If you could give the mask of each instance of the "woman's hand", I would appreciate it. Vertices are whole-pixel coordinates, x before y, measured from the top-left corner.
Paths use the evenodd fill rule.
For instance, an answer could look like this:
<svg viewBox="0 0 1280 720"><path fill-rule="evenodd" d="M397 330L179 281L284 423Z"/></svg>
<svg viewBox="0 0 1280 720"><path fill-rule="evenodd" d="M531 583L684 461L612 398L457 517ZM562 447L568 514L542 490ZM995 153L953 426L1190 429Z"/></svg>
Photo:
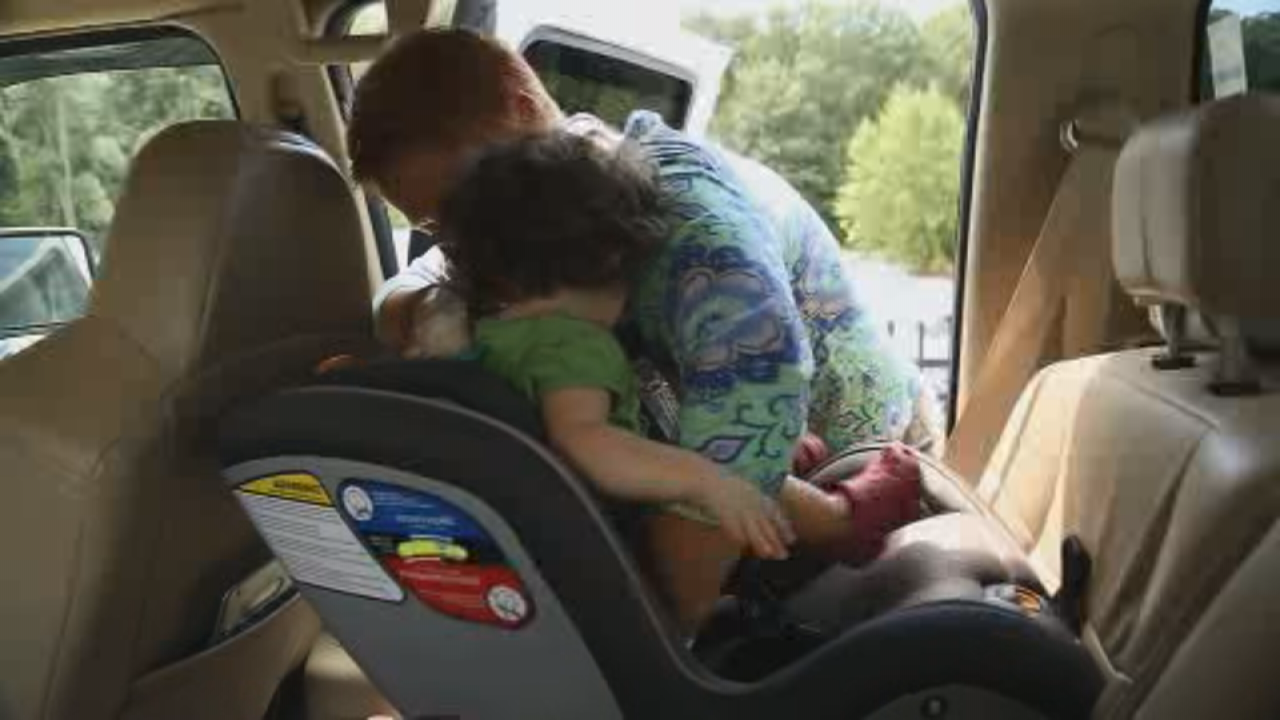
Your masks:
<svg viewBox="0 0 1280 720"><path fill-rule="evenodd" d="M724 533L735 542L748 548L755 556L765 559L781 560L789 556L788 546L794 541L794 533L777 505L749 483L734 476L723 475L718 477L703 477L694 487L690 501L702 508L718 520Z"/></svg>

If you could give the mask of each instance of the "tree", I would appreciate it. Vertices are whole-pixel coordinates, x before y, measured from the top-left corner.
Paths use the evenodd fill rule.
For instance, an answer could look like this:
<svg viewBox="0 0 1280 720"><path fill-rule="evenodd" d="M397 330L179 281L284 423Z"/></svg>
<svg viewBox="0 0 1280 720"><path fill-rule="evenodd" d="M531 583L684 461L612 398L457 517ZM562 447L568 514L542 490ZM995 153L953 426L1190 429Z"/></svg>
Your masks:
<svg viewBox="0 0 1280 720"><path fill-rule="evenodd" d="M894 89L877 118L863 122L850 142L847 155L848 176L839 193L835 212L851 245L902 263L916 271L934 273L950 272L954 258L959 188L959 160L963 146L965 122L953 99L935 87L922 91L902 84Z"/></svg>
<svg viewBox="0 0 1280 720"><path fill-rule="evenodd" d="M20 199L18 190L21 178L11 139L0 133L0 226L8 226L17 225L21 217Z"/></svg>
<svg viewBox="0 0 1280 720"><path fill-rule="evenodd" d="M923 60L921 64L919 82L922 87L936 85L942 92L956 101L958 108L968 107L976 45L972 12L966 4L958 4L936 14L925 21L921 29L923 41Z"/></svg>
<svg viewBox="0 0 1280 720"><path fill-rule="evenodd" d="M1263 90L1273 92L1280 89L1280 13L1265 13L1246 18L1242 22L1242 31L1244 50L1249 86L1251 90Z"/></svg>
<svg viewBox="0 0 1280 720"><path fill-rule="evenodd" d="M738 56L726 77L711 133L729 148L763 162L782 174L829 220L844 170L845 147L855 128L878 110L894 83L915 74L923 53L921 34L906 13L872 0L841 2L810 0L801 4L776 6L761 17L698 15L685 20L691 30L733 46Z"/></svg>
<svg viewBox="0 0 1280 720"><path fill-rule="evenodd" d="M0 219L7 225L67 225L79 228L96 242L110 221L130 161L140 144L161 128L185 119L232 116L225 82L218 68L204 66L97 72L38 79L0 89Z"/></svg>

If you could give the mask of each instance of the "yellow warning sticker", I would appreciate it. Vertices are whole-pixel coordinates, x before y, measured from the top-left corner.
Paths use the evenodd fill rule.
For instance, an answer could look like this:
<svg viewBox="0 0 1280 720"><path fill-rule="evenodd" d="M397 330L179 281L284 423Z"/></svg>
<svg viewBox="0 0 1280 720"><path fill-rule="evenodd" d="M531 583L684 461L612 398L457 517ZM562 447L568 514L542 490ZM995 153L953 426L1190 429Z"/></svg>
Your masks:
<svg viewBox="0 0 1280 720"><path fill-rule="evenodd" d="M240 485L238 489L243 492L289 500L300 501L323 506L332 506L332 502L318 479L307 473L285 473L255 479Z"/></svg>

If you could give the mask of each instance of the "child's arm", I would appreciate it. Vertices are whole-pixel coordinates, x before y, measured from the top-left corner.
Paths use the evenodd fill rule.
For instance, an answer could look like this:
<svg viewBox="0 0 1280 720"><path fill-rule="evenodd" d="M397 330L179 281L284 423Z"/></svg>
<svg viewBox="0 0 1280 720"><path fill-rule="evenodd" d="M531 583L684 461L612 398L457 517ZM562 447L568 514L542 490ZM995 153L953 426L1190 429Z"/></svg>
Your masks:
<svg viewBox="0 0 1280 720"><path fill-rule="evenodd" d="M545 393L539 398L550 444L607 494L625 500L660 503L683 502L697 505L707 510L719 520L725 533L736 542L750 546L756 555L767 558L785 558L787 529L782 518L757 489L744 481L724 474L716 464L691 451L650 441L609 424L608 419L612 398L607 391L596 388L565 388Z"/></svg>

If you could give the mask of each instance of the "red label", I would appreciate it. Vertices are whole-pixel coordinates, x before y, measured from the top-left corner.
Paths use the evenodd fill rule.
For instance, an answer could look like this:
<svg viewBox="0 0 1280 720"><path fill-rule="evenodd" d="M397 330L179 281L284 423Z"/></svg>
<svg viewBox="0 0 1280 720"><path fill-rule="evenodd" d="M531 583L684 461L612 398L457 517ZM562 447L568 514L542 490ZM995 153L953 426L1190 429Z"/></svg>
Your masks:
<svg viewBox="0 0 1280 720"><path fill-rule="evenodd" d="M431 558L404 559L387 555L383 560L388 570L423 602L441 612L461 619L512 628L525 624L532 615L532 604L518 576L506 566L455 564Z"/></svg>

